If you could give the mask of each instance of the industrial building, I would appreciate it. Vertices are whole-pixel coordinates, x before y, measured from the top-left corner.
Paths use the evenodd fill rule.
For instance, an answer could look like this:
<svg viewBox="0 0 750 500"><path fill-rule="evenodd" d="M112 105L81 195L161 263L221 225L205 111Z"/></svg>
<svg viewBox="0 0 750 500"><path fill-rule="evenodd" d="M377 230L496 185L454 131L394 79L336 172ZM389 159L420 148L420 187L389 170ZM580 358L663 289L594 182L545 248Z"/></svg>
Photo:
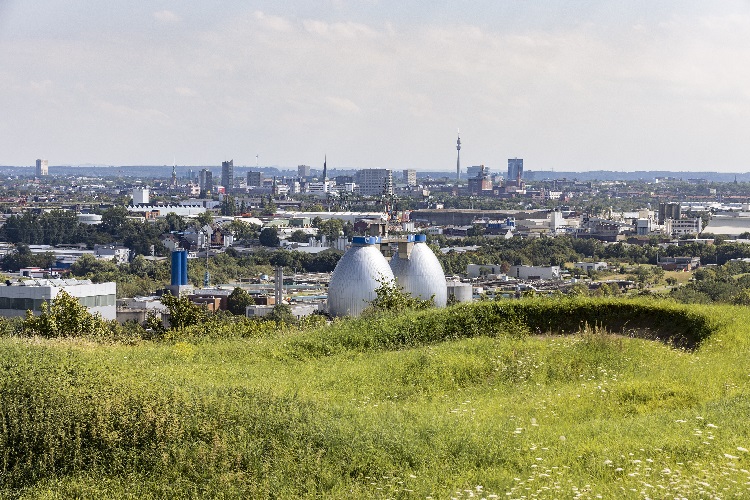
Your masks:
<svg viewBox="0 0 750 500"><path fill-rule="evenodd" d="M416 298L423 300L432 299L436 307L445 307L447 302L447 288L445 276L441 265L434 253L427 245L425 235L420 234L407 237L407 241L398 241L398 250L391 258L390 265L397 283L407 293Z"/></svg>
<svg viewBox="0 0 750 500"><path fill-rule="evenodd" d="M438 259L427 245L425 235L411 235L404 239L392 239L377 237L354 237L350 248L339 261L331 276L328 291L328 310L332 316L359 316L377 296L376 291L383 283L393 282L410 295L425 300L432 299L437 307L444 307L447 302L447 286L444 273Z"/></svg>
<svg viewBox="0 0 750 500"><path fill-rule="evenodd" d="M339 261L331 276L328 291L328 305L329 313L334 316L358 316L368 307L370 302L376 298L376 289L384 282L394 282L394 275L386 259L381 253L377 246L382 241L378 237L354 237L350 248Z"/></svg>
<svg viewBox="0 0 750 500"><path fill-rule="evenodd" d="M537 266L516 265L510 266L510 270L507 274L512 277L525 280L557 280L561 279L560 268L559 266Z"/></svg>
<svg viewBox="0 0 750 500"><path fill-rule="evenodd" d="M75 298L93 314L99 313L104 319L111 320L116 319L116 282L99 283L95 284L88 280L64 279L33 279L8 283L8 286L0 286L0 316L12 317L19 316L25 316L27 309L38 315L41 311L42 302L51 302L62 290Z"/></svg>

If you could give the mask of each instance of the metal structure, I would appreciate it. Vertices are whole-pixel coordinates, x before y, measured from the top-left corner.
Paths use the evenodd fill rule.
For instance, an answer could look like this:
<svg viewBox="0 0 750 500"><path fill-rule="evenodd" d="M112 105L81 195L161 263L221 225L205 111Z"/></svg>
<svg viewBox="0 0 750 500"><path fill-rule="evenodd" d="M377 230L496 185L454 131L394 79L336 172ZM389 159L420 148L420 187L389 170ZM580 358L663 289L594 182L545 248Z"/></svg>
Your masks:
<svg viewBox="0 0 750 500"><path fill-rule="evenodd" d="M460 179L460 153L461 147L460 134L460 130L458 130L458 135L456 148L457 150L457 175L456 179L457 183L457 185Z"/></svg>
<svg viewBox="0 0 750 500"><path fill-rule="evenodd" d="M447 302L447 289L445 276L441 265L434 253L427 245L425 235L412 235L407 242L399 242L399 251L393 255L390 265L398 285L413 297L425 300L432 298L437 307L445 307Z"/></svg>
<svg viewBox="0 0 750 500"><path fill-rule="evenodd" d="M280 266L275 268L275 277L274 290L275 304L278 305L282 303L283 295L283 267Z"/></svg>
<svg viewBox="0 0 750 500"><path fill-rule="evenodd" d="M395 279L393 273L387 261L378 248L381 241L379 237L355 237L350 248L339 261L331 277L328 290L328 309L330 314L334 316L358 316L368 307L370 302L376 298L376 289L384 282L391 282Z"/></svg>
<svg viewBox="0 0 750 500"><path fill-rule="evenodd" d="M206 259L203 286L208 287L210 282L209 261L209 255L211 236L213 233L213 229L210 225L206 224L202 229L205 234L205 253Z"/></svg>

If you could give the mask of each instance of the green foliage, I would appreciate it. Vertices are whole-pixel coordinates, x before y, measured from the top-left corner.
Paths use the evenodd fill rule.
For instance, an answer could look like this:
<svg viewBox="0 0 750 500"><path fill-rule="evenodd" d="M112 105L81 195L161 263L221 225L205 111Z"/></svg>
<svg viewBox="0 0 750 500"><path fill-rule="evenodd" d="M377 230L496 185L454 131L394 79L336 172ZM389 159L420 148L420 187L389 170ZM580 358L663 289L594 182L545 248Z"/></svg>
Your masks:
<svg viewBox="0 0 750 500"><path fill-rule="evenodd" d="M740 304L744 304L750 289L750 264L745 262L735 261L713 268L700 268L694 272L692 281L671 291L670 296L676 300L686 303L703 303L718 302Z"/></svg>
<svg viewBox="0 0 750 500"><path fill-rule="evenodd" d="M208 320L209 314L205 307L195 304L186 296L176 297L171 294L167 293L161 297L161 302L169 309L169 318L170 328L179 330L188 327L201 324Z"/></svg>
<svg viewBox="0 0 750 500"><path fill-rule="evenodd" d="M307 243L310 237L304 230L298 229L293 232L288 240L292 242L303 243Z"/></svg>
<svg viewBox="0 0 750 500"><path fill-rule="evenodd" d="M425 300L412 296L401 287L394 281L385 279L378 280L379 285L376 289L376 298L369 304L374 311L383 311L398 312L408 310L421 310L434 307L434 302L432 298Z"/></svg>
<svg viewBox="0 0 750 500"><path fill-rule="evenodd" d="M40 315L36 316L28 310L22 326L25 335L36 335L48 338L57 337L76 337L85 336L102 337L112 333L114 325L101 318L100 314L92 314L76 299L61 289L51 303L46 302L42 303Z"/></svg>
<svg viewBox="0 0 750 500"><path fill-rule="evenodd" d="M266 227L261 230L259 238L261 245L268 247L278 247L280 242L277 229L274 227Z"/></svg>
<svg viewBox="0 0 750 500"><path fill-rule="evenodd" d="M273 308L271 312L264 317L265 320L270 321L281 324L292 325L297 323L297 320L292 311L290 306L286 304L276 304Z"/></svg>
<svg viewBox="0 0 750 500"><path fill-rule="evenodd" d="M317 217L313 221L313 226L319 229L319 235L326 235L329 241L334 241L344 229L344 224L342 220L338 219L333 219L323 220Z"/></svg>
<svg viewBox="0 0 750 500"><path fill-rule="evenodd" d="M211 226L213 223L213 215L211 211L208 210L204 212L197 215L195 219L195 222L198 228L201 228L207 225Z"/></svg>
<svg viewBox="0 0 750 500"><path fill-rule="evenodd" d="M745 496L750 434L745 421L750 408L745 359L750 345L750 314L745 308L728 306L688 307L666 302L626 300L533 300L491 302L333 322L312 330L279 329L279 324L237 318L230 328L218 327L211 321L181 330L182 337L130 345L0 338L0 496L30 498L424 498L528 496L652 497L689 498ZM682 332L702 341L693 352L635 338L647 328L661 337ZM252 339L221 339L244 330Z"/></svg>
<svg viewBox="0 0 750 500"><path fill-rule="evenodd" d="M227 307L231 314L245 316L247 306L254 304L254 301L248 292L239 287L235 287L232 292L227 298Z"/></svg>
<svg viewBox="0 0 750 500"><path fill-rule="evenodd" d="M49 268L54 266L55 262L55 256L50 252L46 252L39 254L32 254L27 244L18 243L14 252L9 252L6 256L2 258L2 268L9 271L18 272L21 268L30 267L34 267Z"/></svg>

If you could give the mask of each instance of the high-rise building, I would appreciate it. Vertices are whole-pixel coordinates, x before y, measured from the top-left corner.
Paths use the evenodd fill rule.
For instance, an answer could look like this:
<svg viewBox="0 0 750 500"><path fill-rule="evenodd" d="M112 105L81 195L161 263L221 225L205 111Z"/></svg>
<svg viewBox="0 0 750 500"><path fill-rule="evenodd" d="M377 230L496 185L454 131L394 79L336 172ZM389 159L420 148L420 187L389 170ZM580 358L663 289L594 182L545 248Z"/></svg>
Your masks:
<svg viewBox="0 0 750 500"><path fill-rule="evenodd" d="M213 191L212 171L206 169L202 169L199 173L199 183L201 194L201 196L206 197L210 196Z"/></svg>
<svg viewBox="0 0 750 500"><path fill-rule="evenodd" d="M513 182L520 181L523 177L523 159L513 158L515 159L508 159L508 175L506 180L509 182Z"/></svg>
<svg viewBox="0 0 750 500"><path fill-rule="evenodd" d="M257 171L249 171L247 174L247 187L257 187L261 186L262 182L262 176L261 172Z"/></svg>
<svg viewBox="0 0 750 500"><path fill-rule="evenodd" d="M412 169L403 169L403 177L404 181L407 186L416 186L417 184L416 170Z"/></svg>
<svg viewBox="0 0 750 500"><path fill-rule="evenodd" d="M479 165L477 166L471 166L467 167L467 172L466 177L469 178L477 177L478 175L483 174L490 175L490 168L483 165Z"/></svg>
<svg viewBox="0 0 750 500"><path fill-rule="evenodd" d="M311 167L307 165L298 165L298 177L306 178L311 176Z"/></svg>
<svg viewBox="0 0 750 500"><path fill-rule="evenodd" d="M393 182L392 171L389 169L364 169L358 171L358 184L360 187L360 194L368 196L393 195Z"/></svg>
<svg viewBox="0 0 750 500"><path fill-rule="evenodd" d="M470 194L475 195L491 193L493 188L492 183L489 177L488 170L484 165L480 165L478 173L477 171L473 176L468 176L468 170L467 168L468 188Z"/></svg>
<svg viewBox="0 0 750 500"><path fill-rule="evenodd" d="M146 205L150 203L149 188L134 188L132 192L133 204L134 206L141 205Z"/></svg>
<svg viewBox="0 0 750 500"><path fill-rule="evenodd" d="M227 194L231 193L233 189L234 185L234 174L233 160L227 161L222 161L222 169L221 180L224 187Z"/></svg>
<svg viewBox="0 0 750 500"><path fill-rule="evenodd" d="M659 203L658 220L658 224L665 224L668 219L677 220L681 219L681 203Z"/></svg>
<svg viewBox="0 0 750 500"><path fill-rule="evenodd" d="M46 176L48 175L48 160L44 159L37 159L36 162L36 175L37 177Z"/></svg>

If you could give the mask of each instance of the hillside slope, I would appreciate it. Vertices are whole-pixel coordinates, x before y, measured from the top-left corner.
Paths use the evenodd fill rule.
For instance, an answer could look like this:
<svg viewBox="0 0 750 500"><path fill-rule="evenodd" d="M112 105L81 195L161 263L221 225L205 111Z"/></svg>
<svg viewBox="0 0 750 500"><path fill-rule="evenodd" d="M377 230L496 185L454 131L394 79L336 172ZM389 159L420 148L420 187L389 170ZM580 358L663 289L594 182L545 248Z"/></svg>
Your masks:
<svg viewBox="0 0 750 500"><path fill-rule="evenodd" d="M744 308L712 306L696 308L649 301L533 301L482 303L441 310L339 322L314 331L245 339L203 339L186 335L180 340L126 344L83 341L0 338L0 496L25 498L94 497L104 498L209 496L226 498L320 496L344 498L506 497L692 497L741 495L750 489L749 377L750 315Z"/></svg>

